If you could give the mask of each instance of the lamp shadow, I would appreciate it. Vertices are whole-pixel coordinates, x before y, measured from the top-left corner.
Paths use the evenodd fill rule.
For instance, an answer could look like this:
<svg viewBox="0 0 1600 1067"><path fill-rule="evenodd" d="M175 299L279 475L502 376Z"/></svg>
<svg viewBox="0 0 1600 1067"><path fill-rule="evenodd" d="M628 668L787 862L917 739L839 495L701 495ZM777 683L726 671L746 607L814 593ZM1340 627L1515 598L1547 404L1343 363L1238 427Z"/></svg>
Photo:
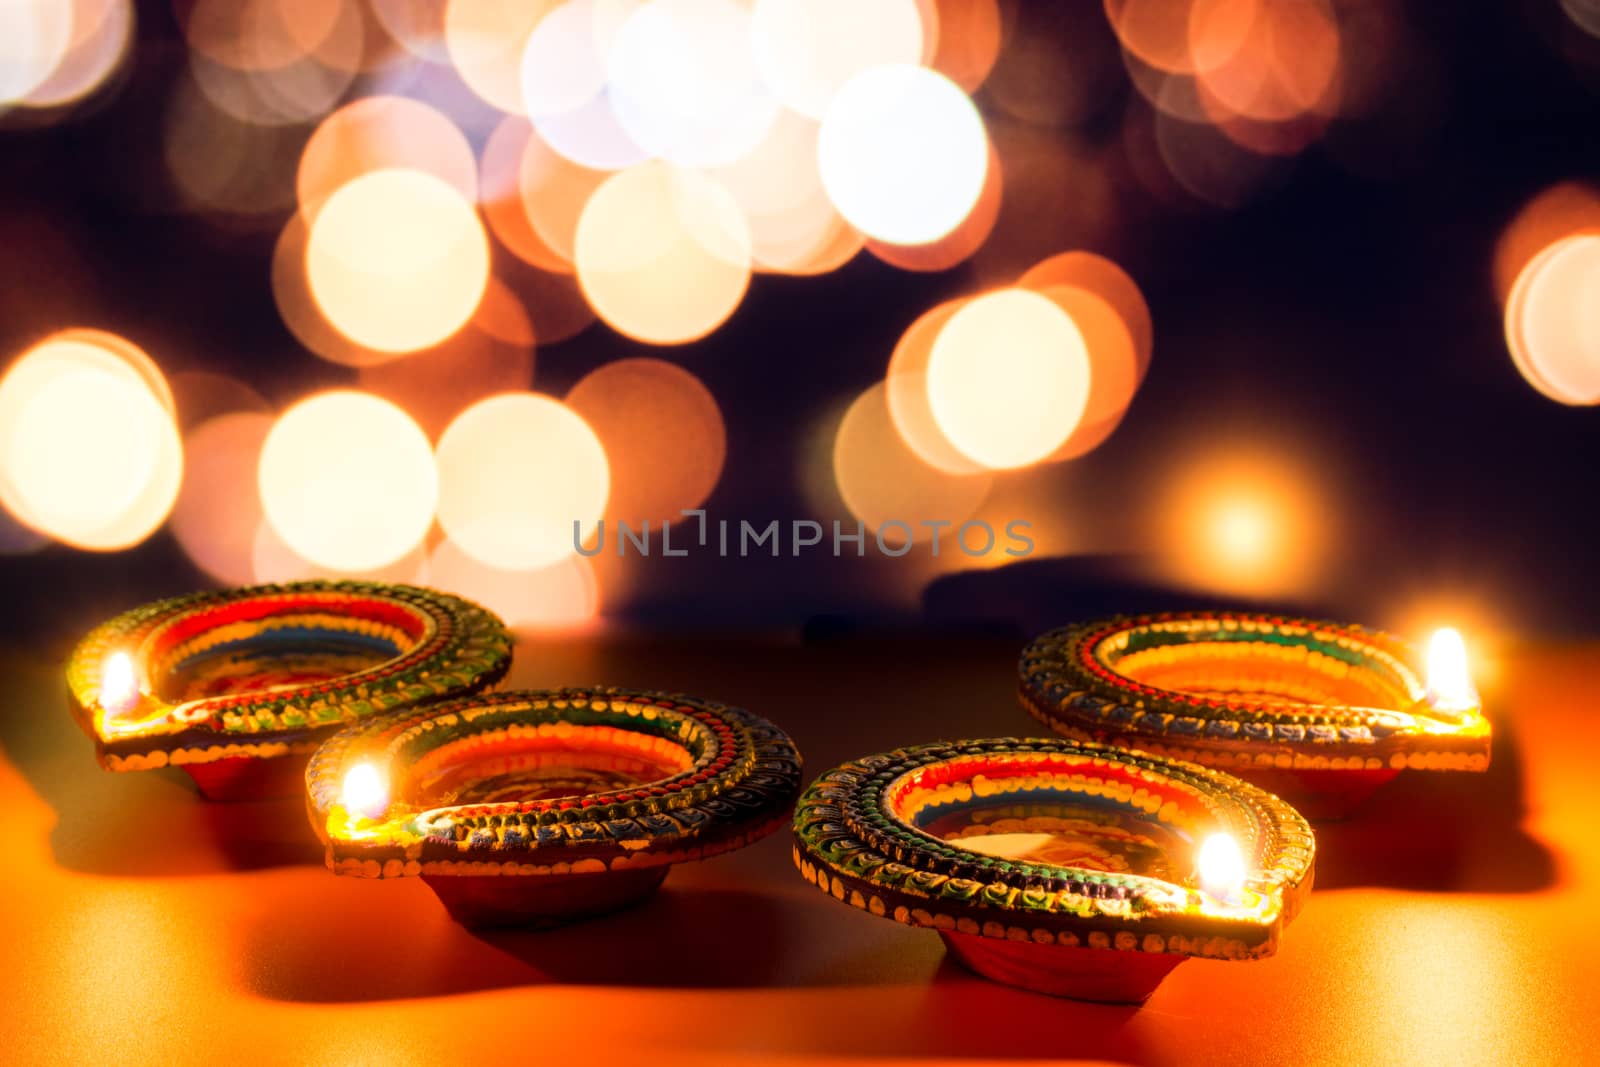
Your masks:
<svg viewBox="0 0 1600 1067"><path fill-rule="evenodd" d="M1489 769L1485 773L1405 772L1373 794L1349 819L1315 823L1317 843L1316 882L1318 890L1361 887L1378 887L1437 892L1533 893L1554 886L1559 875L1554 852L1522 828L1526 812L1525 770L1514 722L1497 722Z"/></svg>
<svg viewBox="0 0 1600 1067"><path fill-rule="evenodd" d="M245 802L221 803L202 801L187 774L175 769L119 774L97 767L92 746L73 720L57 660L10 650L0 660L0 676L9 697L0 711L0 749L24 781L57 815L49 840L56 863L70 871L116 877L184 876L322 862L322 848L306 818L303 799L297 796Z"/></svg>

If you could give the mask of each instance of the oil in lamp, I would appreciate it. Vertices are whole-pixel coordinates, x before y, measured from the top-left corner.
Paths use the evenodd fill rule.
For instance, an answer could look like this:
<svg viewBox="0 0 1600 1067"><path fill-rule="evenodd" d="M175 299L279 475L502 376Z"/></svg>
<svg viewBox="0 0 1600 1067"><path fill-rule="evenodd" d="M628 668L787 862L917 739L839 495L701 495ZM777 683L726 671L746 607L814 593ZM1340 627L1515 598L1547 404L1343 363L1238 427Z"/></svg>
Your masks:
<svg viewBox="0 0 1600 1067"><path fill-rule="evenodd" d="M901 923L937 930L953 957L986 978L1045 993L1103 1002L1140 1003L1186 958L1238 961L1270 956L1311 886L1315 844L1309 824L1281 800L1230 775L1141 753L1072 740L1006 738L922 745L849 762L822 775L800 798L794 819L795 861L805 879L843 903Z"/></svg>
<svg viewBox="0 0 1600 1067"><path fill-rule="evenodd" d="M1019 665L1023 708L1064 736L1109 743L1226 769L1283 796L1313 817L1342 816L1401 771L1485 771L1490 759L1491 727L1471 680L1461 636L1452 629L1438 632L1425 658L1398 637L1356 626L1262 614L1218 612L1151 615L1080 624L1048 632L1026 647Z"/></svg>
<svg viewBox="0 0 1600 1067"><path fill-rule="evenodd" d="M496 693L401 711L356 723L321 746L307 765L308 808L334 874L372 878L421 877L456 920L468 926L553 925L619 909L652 894L673 864L701 860L749 844L787 823L800 783L800 755L784 731L748 711L683 695L611 688Z"/></svg>
<svg viewBox="0 0 1600 1067"><path fill-rule="evenodd" d="M101 765L116 772L182 766L208 798L233 799L298 789L302 762L288 758L310 752L324 737L350 721L386 710L479 691L498 682L510 664L510 637L502 622L487 610L456 597L409 586L317 581L194 594L148 604L115 617L91 631L72 652L66 672L74 715L93 739Z"/></svg>

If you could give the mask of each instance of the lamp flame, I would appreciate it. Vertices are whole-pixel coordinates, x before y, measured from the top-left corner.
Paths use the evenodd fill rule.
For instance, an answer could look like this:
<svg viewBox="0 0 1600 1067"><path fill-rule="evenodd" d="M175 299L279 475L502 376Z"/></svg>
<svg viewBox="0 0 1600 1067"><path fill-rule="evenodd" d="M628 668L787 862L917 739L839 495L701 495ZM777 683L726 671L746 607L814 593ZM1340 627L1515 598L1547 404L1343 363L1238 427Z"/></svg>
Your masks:
<svg viewBox="0 0 1600 1067"><path fill-rule="evenodd" d="M108 657L102 667L99 692L99 704L110 715L117 716L122 715L133 709L139 702L141 694L133 659L127 652L118 651Z"/></svg>
<svg viewBox="0 0 1600 1067"><path fill-rule="evenodd" d="M1453 628L1446 627L1435 632L1431 638L1427 659L1427 684L1426 701L1434 710L1461 711L1476 707L1479 699L1468 668L1466 649L1460 633Z"/></svg>
<svg viewBox="0 0 1600 1067"><path fill-rule="evenodd" d="M343 806L348 812L372 819L381 818L388 805L388 788L382 776L373 764L364 762L351 767L344 778L341 796Z"/></svg>
<svg viewBox="0 0 1600 1067"><path fill-rule="evenodd" d="M1197 859L1199 883L1202 891L1216 898L1235 904L1240 900L1247 872L1244 857L1235 839L1227 833L1216 833L1207 837L1201 845Z"/></svg>

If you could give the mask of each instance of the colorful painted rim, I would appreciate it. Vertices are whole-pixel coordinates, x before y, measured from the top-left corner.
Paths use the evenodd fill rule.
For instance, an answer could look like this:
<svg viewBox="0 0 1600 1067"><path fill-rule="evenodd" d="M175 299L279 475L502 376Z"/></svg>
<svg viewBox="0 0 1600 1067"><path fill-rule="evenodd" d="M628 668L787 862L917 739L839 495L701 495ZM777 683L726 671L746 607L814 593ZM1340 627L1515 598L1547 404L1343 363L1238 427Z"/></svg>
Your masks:
<svg viewBox="0 0 1600 1067"><path fill-rule="evenodd" d="M1001 739L919 745L854 761L823 774L800 798L794 823L795 861L805 878L844 903L902 923L968 935L1046 945L1237 959L1268 956L1311 885L1315 838L1306 820L1276 797L1219 771L1068 739ZM1127 814L1186 839L1217 831L1233 835L1252 870L1237 901L1222 900L1179 880L1052 863L1028 862L987 855L926 831L927 815L973 805L975 798L1002 805L1015 797L1094 805Z"/></svg>
<svg viewBox="0 0 1600 1067"><path fill-rule="evenodd" d="M1052 630L1026 646L1019 665L1021 703L1031 714L1064 736L1119 745L1233 770L1376 771L1407 769L1484 771L1489 763L1491 727L1480 708L1436 712L1428 703L1416 650L1395 636L1355 626L1263 614L1175 613L1110 619Z"/></svg>
<svg viewBox="0 0 1600 1067"><path fill-rule="evenodd" d="M411 586L343 581L312 581L185 595L137 607L93 629L72 652L66 674L75 716L94 740L101 763L113 771L131 771L244 757L267 758L309 751L340 726L381 712L480 691L498 683L510 665L511 638L504 624L486 609L458 597ZM101 705L100 686L107 659L117 653L128 653L140 674L136 706L114 714Z"/></svg>
<svg viewBox="0 0 1600 1067"><path fill-rule="evenodd" d="M801 758L790 737L775 725L745 710L679 694L612 688L578 688L547 691L505 692L386 716L357 724L324 743L306 768L310 818L327 845L328 864L336 873L370 877L425 875L500 875L553 876L626 870L698 860L750 844L786 823L800 787ZM556 768L585 750L633 756L641 768L656 769L618 788L572 793L571 787L522 779L491 788L489 802L470 802L486 789L481 778L450 781L451 767L504 755L526 768L545 753ZM344 776L359 761L386 769L392 802L375 820L346 810L341 801Z"/></svg>

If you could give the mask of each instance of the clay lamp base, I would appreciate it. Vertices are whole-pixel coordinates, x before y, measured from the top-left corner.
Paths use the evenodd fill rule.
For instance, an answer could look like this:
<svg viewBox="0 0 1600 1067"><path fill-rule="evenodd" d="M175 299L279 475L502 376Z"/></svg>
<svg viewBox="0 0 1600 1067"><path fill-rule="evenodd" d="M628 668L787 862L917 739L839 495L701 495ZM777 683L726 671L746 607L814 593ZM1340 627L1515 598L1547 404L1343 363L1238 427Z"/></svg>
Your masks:
<svg viewBox="0 0 1600 1067"><path fill-rule="evenodd" d="M749 844L786 823L800 785L800 756L786 733L750 712L680 695L605 688L500 693L402 712L359 723L327 741L306 768L311 819L325 843L328 866L337 874L376 878L421 876L456 920L467 926L554 925L627 907L654 892L674 863L700 860Z"/></svg>
<svg viewBox="0 0 1600 1067"><path fill-rule="evenodd" d="M1022 705L1063 736L1152 752L1227 770L1283 797L1312 818L1342 818L1401 771L1485 771L1489 763L1491 730L1471 683L1459 634L1440 630L1429 652L1426 685L1417 652L1397 637L1353 626L1257 614L1181 613L1115 619L1061 628L1037 638L1024 651L1019 668Z"/></svg>
<svg viewBox="0 0 1600 1067"><path fill-rule="evenodd" d="M303 787L304 756L340 727L368 715L483 690L501 680L510 662L510 637L500 620L479 606L455 597L409 586L317 581L197 594L151 603L118 616L91 631L72 652L66 675L75 716L94 741L100 764L116 772L179 766L189 773L203 795L214 800L297 794Z"/></svg>
<svg viewBox="0 0 1600 1067"><path fill-rule="evenodd" d="M795 860L804 877L841 902L902 923L938 930L954 958L986 978L1043 993L1099 1002L1142 1003L1174 967L1188 957L1245 961L1270 955L1311 887L1314 841L1306 820L1278 799L1229 775L1144 754L1061 739L999 739L919 746L857 760L826 773L801 796L794 821Z"/></svg>

